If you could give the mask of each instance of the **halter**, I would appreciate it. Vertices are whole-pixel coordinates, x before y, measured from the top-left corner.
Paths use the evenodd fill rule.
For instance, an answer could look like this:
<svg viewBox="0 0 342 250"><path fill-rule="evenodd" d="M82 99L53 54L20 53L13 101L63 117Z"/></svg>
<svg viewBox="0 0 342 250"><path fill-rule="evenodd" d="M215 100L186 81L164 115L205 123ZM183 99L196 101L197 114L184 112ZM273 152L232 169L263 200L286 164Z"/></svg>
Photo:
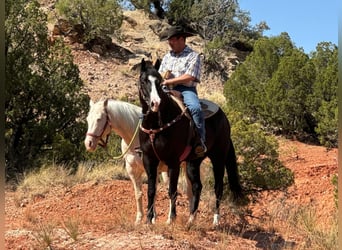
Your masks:
<svg viewBox="0 0 342 250"><path fill-rule="evenodd" d="M93 137L97 139L100 138L98 142L98 146L99 144L102 148L106 148L106 146L107 146L110 133L107 134L106 139L107 140L103 140L103 135L107 127L107 125L109 125L112 131L112 126L108 115L107 106L108 102L106 101L105 103L104 110L106 114L106 122L103 129L101 130L101 134L99 135L97 135L93 133L86 133L86 135ZM142 117L139 117L139 121L136 128L133 136L125 151L120 155L114 157L109 154L108 151L106 151L108 155L114 159L114 160L121 159L128 151L133 143L138 131L139 126L140 126L142 121Z"/></svg>
<svg viewBox="0 0 342 250"><path fill-rule="evenodd" d="M174 119L170 122L167 123L163 126L159 128L155 129L147 129L142 126L142 124L140 125L140 129L145 133L149 135L151 144L154 152L160 162L161 160L156 150L154 143L155 137L156 134L170 127L181 119L183 115L187 114L187 108L185 107L182 111L182 113L180 114ZM138 88L139 94L142 100L144 101L148 108L147 112L142 115L146 116L151 112L151 108L148 102L148 98L145 95L140 85L141 85L141 75L140 77L140 84L138 84ZM172 98L172 95L170 95L170 91L166 90L168 89L162 86L162 88L163 92L167 94L168 97ZM158 110L159 116L160 114Z"/></svg>
<svg viewBox="0 0 342 250"><path fill-rule="evenodd" d="M99 135L98 135L91 133L86 133L87 136L90 136L96 138L94 139L99 139L98 144L100 146L104 148L106 147L108 142L109 136L110 133L108 133L105 140L103 140L103 135L107 127L108 124L111 128L112 127L108 117L108 116L107 114L106 121L106 122L103 129L102 130L101 134Z"/></svg>
<svg viewBox="0 0 342 250"><path fill-rule="evenodd" d="M152 112L151 109L150 105L149 104L148 100L143 92L142 88L139 86L138 85L138 90L141 97L144 101L145 103L148 107L147 113L142 115L145 116L151 112Z"/></svg>

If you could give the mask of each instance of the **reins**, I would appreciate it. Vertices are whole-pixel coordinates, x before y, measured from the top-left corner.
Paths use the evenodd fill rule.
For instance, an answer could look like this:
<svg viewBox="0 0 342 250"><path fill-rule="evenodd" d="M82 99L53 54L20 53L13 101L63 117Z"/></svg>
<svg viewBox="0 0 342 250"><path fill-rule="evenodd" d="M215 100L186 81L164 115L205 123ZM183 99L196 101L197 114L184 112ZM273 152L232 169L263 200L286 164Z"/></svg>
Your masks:
<svg viewBox="0 0 342 250"><path fill-rule="evenodd" d="M180 102L177 100L175 100L175 98L165 86L162 86L162 91L180 107L182 111L178 116L171 121L167 123L163 126L159 128L155 129L149 128L151 129L144 128L141 123L140 128L144 133L145 133L149 135L151 145L153 150L160 162L161 160L158 154L154 143L156 134L157 134L166 129L170 127L181 119L184 114L188 118L189 118L191 124L191 117L187 116L187 107L184 107L184 105L179 105ZM151 107L148 102L149 102L149 98L146 97L144 92L141 86L142 79L142 75L140 75L140 84L138 84L139 95L140 99L142 99L148 107L147 113L143 113L143 116L147 116L151 110ZM160 111L158 111L159 118L160 120ZM156 75L152 74L150 75L154 76ZM145 63L143 66L146 67ZM157 72L159 75L158 71Z"/></svg>
<svg viewBox="0 0 342 250"><path fill-rule="evenodd" d="M134 140L139 130L140 125L141 125L142 120L143 119L139 118L139 121L136 128L132 138L126 149L121 155L117 156L114 157L110 155L107 148L106 149L107 154L111 157L114 159L112 160L117 160L123 158L123 157L128 151L133 143Z"/></svg>
<svg viewBox="0 0 342 250"><path fill-rule="evenodd" d="M104 127L100 135L98 135L91 133L87 133L85 134L100 140L98 141L102 143L100 144L99 142L98 145L105 149L106 152L108 156L110 156L113 160L117 160L123 158L124 156L128 151L132 145L141 125L142 121L142 117L139 117L139 120L132 138L130 142L125 150L121 155L117 156L112 156L108 151L107 145L110 133L110 132L107 134L105 142L102 137L105 131L106 131L107 125L109 125L111 129L112 128L110 120L108 115L107 106L107 102L106 100L104 109L106 114L106 122Z"/></svg>
<svg viewBox="0 0 342 250"><path fill-rule="evenodd" d="M164 125L164 126L157 129L147 129L140 125L140 129L144 132L149 135L151 145L152 145L153 150L159 161L161 161L161 160L158 154L154 145L154 143L155 135L160 132L170 127L181 119L184 114L186 114L187 108L185 108L182 112L181 114L180 114L174 119L170 122Z"/></svg>
<svg viewBox="0 0 342 250"><path fill-rule="evenodd" d="M141 124L140 126L141 130L146 133L150 135L152 134L156 134L171 126L180 120L185 113L186 113L187 109L186 107L181 114L180 114L174 119L170 122L166 123L164 126L157 129L148 129L144 128Z"/></svg>

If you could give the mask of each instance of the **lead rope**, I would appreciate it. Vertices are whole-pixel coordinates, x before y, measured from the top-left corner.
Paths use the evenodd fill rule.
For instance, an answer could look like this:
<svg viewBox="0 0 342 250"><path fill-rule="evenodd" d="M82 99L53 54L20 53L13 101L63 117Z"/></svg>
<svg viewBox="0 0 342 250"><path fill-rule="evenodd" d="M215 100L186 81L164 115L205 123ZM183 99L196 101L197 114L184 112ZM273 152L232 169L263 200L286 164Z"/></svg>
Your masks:
<svg viewBox="0 0 342 250"><path fill-rule="evenodd" d="M155 133L152 133L148 136L150 136L150 141L155 154L160 162L161 162L161 160L158 154L154 145Z"/></svg>
<svg viewBox="0 0 342 250"><path fill-rule="evenodd" d="M113 157L113 155L112 157L108 151L108 148L106 148L106 151L108 155L113 159L111 160L117 160L123 158L123 156L127 153L131 146L139 130L140 124L141 126L142 118L139 118L139 120L136 128L132 138L129 144L126 149L121 155Z"/></svg>

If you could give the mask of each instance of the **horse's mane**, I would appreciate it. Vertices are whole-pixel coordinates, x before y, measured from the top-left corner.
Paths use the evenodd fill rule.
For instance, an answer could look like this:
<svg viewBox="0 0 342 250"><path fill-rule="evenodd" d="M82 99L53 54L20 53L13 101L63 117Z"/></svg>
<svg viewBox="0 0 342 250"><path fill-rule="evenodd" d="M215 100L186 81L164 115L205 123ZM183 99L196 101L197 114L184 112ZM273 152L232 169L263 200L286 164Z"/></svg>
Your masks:
<svg viewBox="0 0 342 250"><path fill-rule="evenodd" d="M138 106L130 103L118 100L109 99L108 102L108 111L112 114L114 118L120 120L120 123L122 123L129 127L130 130L134 130L138 121L139 116L141 113L141 107ZM112 121L112 123L114 122L116 121Z"/></svg>

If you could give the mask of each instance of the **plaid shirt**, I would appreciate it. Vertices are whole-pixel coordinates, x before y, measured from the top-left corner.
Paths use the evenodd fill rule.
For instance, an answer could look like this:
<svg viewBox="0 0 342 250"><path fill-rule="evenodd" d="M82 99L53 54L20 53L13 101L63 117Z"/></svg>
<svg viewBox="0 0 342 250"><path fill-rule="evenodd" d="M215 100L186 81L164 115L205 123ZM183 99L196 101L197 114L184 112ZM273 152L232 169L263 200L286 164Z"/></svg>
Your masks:
<svg viewBox="0 0 342 250"><path fill-rule="evenodd" d="M190 87L191 86L196 86L196 84L200 82L201 66L201 62L199 54L186 45L185 49L181 53L177 55L172 51L171 51L165 55L160 66L159 71L162 75L167 71L170 70L174 77L177 77L186 74L190 75L196 78L195 82L191 82L183 85Z"/></svg>

